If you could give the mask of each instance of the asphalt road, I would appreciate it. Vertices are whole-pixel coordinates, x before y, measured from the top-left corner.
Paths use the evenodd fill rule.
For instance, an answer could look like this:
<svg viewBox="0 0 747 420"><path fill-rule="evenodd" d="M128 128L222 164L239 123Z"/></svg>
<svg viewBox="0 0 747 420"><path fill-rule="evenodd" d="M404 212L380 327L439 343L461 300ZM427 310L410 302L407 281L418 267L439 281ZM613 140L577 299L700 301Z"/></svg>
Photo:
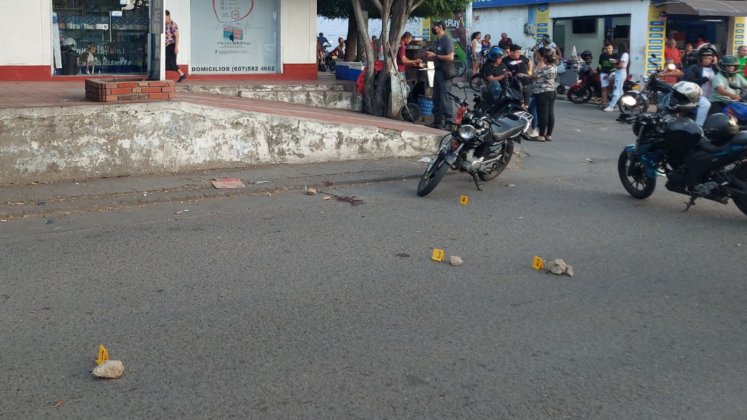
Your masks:
<svg viewBox="0 0 747 420"><path fill-rule="evenodd" d="M330 191L364 200L357 206L295 191L259 196L156 205L67 215L49 224L37 217L0 223L0 418L444 418L747 419L747 285L745 271L747 218L733 206L703 202L684 214L684 197L659 189L649 200L637 201L627 195L616 176L616 160L622 147L633 140L630 127L614 123L614 116L587 106L557 103L558 126L552 143L525 143L521 168L512 168L478 192L465 174L452 174L427 198L416 197L414 180L348 186ZM114 381L96 380L90 375L99 343L126 366L125 377ZM564 259L574 267L575 277L556 276L530 268L533 256ZM430 260L434 246L465 260L459 268ZM469 195L469 205L460 205L460 195Z"/></svg>

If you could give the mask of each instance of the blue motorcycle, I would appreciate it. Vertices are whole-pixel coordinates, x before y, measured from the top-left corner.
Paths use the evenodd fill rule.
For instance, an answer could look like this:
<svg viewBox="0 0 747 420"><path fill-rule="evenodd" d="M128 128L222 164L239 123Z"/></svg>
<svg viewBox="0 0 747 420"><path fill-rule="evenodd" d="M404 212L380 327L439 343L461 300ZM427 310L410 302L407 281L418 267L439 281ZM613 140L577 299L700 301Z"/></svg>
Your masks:
<svg viewBox="0 0 747 420"><path fill-rule="evenodd" d="M747 214L747 131L742 132L734 118L722 113L710 115L701 129L687 116L698 103L680 94L675 90L665 96L657 112L639 114L633 122L633 131L637 138L636 143L625 147L618 159L618 173L623 186L632 197L643 200L653 193L659 176L665 176L667 180L665 186L668 190L690 196L685 212L700 198L712 200L726 205L731 198L742 213Z"/></svg>

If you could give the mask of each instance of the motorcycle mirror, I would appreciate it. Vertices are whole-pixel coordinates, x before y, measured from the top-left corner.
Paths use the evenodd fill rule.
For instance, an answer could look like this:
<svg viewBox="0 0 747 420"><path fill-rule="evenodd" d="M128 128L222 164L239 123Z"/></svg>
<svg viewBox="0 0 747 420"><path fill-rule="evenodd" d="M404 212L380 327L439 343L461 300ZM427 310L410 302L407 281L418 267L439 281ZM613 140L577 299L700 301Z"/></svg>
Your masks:
<svg viewBox="0 0 747 420"><path fill-rule="evenodd" d="M633 96L628 96L623 96L620 101L625 105L628 106L635 106L637 101L636 100Z"/></svg>

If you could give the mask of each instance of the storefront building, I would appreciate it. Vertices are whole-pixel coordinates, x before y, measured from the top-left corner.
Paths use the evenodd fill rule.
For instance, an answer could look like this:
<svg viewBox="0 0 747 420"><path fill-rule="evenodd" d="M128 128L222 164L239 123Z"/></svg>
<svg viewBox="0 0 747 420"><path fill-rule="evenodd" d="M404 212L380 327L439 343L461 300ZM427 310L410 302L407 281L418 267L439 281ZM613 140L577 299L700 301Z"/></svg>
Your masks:
<svg viewBox="0 0 747 420"><path fill-rule="evenodd" d="M688 42L694 44L698 34L715 44L721 53L734 53L737 47L744 42L744 26L747 13L747 1L687 0L569 0L522 1L513 0L477 0L472 3L472 15L471 30L490 34L496 42L505 31L515 43L528 48L534 46L545 33L561 48L565 57L570 57L574 48L578 53L587 49L591 51L596 59L600 53L604 40L611 40L615 46L622 41L628 45L631 55L630 71L635 79L652 70L653 66L645 59L655 53L657 57L662 58L667 36L674 38L682 50Z"/></svg>
<svg viewBox="0 0 747 420"><path fill-rule="evenodd" d="M0 36L7 40L20 40L5 45L0 53L0 80L67 80L95 75L146 75L153 66L158 68L163 66L161 49L157 49L161 38L152 27L161 28L155 21L162 18L163 10L168 10L179 28L180 39L177 63L193 79L224 78L282 80L313 80L317 79L316 58L316 0L25 0L8 2L0 16Z"/></svg>

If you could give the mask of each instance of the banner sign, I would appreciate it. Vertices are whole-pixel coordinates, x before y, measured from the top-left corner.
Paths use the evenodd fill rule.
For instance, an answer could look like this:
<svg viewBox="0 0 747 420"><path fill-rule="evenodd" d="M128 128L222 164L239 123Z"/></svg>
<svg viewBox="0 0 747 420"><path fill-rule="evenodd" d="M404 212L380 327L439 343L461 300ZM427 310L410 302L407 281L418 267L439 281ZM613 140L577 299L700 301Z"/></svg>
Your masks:
<svg viewBox="0 0 747 420"><path fill-rule="evenodd" d="M667 16L664 8L658 8L654 6L649 6L648 23L645 62L646 73L650 74L654 72L659 68L663 68L665 58L664 54L666 38L666 28ZM651 54L655 54L656 58L653 64L649 62Z"/></svg>
<svg viewBox="0 0 747 420"><path fill-rule="evenodd" d="M191 55L190 74L230 74L279 73L279 0L204 0L192 3L191 16Z"/></svg>
<svg viewBox="0 0 747 420"><path fill-rule="evenodd" d="M498 7L521 6L544 5L555 3L565 3L574 2L581 3L583 0L512 0L473 0L472 5L473 9L484 8Z"/></svg>
<svg viewBox="0 0 747 420"><path fill-rule="evenodd" d="M733 42L733 53L731 54L737 55L737 53L739 46L747 44L745 41L745 23L747 23L747 17L734 17L734 26L733 31L734 35Z"/></svg>

